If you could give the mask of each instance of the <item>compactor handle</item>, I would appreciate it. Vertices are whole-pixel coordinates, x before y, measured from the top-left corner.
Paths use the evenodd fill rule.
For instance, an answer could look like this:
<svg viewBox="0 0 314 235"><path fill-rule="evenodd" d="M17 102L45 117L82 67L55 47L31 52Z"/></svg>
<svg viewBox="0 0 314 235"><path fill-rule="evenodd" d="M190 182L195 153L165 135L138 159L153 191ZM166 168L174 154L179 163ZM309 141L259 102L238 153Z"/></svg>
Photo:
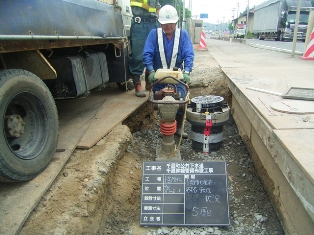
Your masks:
<svg viewBox="0 0 314 235"><path fill-rule="evenodd" d="M179 83L185 86L186 88L187 93L188 93L189 87L183 82L176 78L172 76L165 76L154 83L153 82L152 87L149 93L148 100L154 104L184 104L188 103L188 100L176 100L175 102L171 101L172 102L167 101L157 100L154 99L153 88L156 85L160 83L164 84L177 84ZM175 81L169 83L168 81L169 78L173 80ZM167 80L167 83L163 82L163 81Z"/></svg>

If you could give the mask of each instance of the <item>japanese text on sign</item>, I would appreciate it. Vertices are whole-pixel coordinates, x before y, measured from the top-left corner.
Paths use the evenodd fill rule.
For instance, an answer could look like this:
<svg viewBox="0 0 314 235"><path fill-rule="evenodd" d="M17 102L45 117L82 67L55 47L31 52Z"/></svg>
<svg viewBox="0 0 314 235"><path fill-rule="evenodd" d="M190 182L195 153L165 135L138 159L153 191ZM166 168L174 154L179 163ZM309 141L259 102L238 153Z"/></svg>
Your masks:
<svg viewBox="0 0 314 235"><path fill-rule="evenodd" d="M144 162L143 167L142 188L141 211L141 216L140 221L141 225L230 225L228 194L227 187L226 162Z"/></svg>

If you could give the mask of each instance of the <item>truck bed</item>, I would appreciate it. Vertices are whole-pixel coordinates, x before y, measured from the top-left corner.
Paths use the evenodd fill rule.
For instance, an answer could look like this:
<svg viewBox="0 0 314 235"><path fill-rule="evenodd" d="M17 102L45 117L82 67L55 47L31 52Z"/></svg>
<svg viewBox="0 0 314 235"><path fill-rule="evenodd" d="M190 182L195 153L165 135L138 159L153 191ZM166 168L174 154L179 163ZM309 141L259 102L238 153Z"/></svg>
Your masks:
<svg viewBox="0 0 314 235"><path fill-rule="evenodd" d="M18 0L14 1L4 0L0 2L0 45L1 43L0 52L6 52L16 50L23 50L32 44L32 48L38 44L38 49L42 49L44 43L39 41L47 41L54 42L55 47L62 46L67 46L68 41L88 40L109 40L123 38L124 32L122 16L120 7L95 0L56 0L52 1L44 0ZM51 48L51 42L46 46ZM12 48L12 41L16 43ZM67 41L65 44L59 41ZM22 44L17 41L24 41Z"/></svg>
<svg viewBox="0 0 314 235"><path fill-rule="evenodd" d="M279 17L280 13L280 1L269 1L262 4L258 7L256 7L254 14L254 16L253 33L270 32L277 32L278 22Z"/></svg>

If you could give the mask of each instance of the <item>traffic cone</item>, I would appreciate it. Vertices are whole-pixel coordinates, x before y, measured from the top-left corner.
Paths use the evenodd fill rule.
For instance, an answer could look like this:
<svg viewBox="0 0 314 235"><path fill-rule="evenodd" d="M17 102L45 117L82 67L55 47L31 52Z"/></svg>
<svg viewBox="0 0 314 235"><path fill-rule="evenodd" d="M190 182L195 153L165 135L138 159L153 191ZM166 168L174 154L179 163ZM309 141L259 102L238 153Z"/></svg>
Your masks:
<svg viewBox="0 0 314 235"><path fill-rule="evenodd" d="M310 40L308 44L305 52L303 56L301 56L301 59L308 60L314 60L314 28L313 26L312 32L310 38Z"/></svg>
<svg viewBox="0 0 314 235"><path fill-rule="evenodd" d="M200 41L199 45L197 49L198 50L208 50L207 45L206 47L205 36L205 32L202 30Z"/></svg>

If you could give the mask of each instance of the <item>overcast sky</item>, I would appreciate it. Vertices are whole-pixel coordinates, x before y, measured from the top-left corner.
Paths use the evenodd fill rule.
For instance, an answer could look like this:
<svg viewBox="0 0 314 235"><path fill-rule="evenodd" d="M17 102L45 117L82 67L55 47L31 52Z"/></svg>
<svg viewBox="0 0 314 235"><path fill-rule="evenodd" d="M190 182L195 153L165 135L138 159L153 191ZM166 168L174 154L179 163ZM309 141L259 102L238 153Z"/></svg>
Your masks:
<svg viewBox="0 0 314 235"><path fill-rule="evenodd" d="M185 0L186 8L189 8L190 2L192 6L192 18L200 19L200 14L208 14L208 19L202 19L206 22L212 23L225 22L231 21L233 19L232 16L235 18L242 12L247 8L248 0ZM254 5L258 5L266 0L249 0L249 6L251 9Z"/></svg>

